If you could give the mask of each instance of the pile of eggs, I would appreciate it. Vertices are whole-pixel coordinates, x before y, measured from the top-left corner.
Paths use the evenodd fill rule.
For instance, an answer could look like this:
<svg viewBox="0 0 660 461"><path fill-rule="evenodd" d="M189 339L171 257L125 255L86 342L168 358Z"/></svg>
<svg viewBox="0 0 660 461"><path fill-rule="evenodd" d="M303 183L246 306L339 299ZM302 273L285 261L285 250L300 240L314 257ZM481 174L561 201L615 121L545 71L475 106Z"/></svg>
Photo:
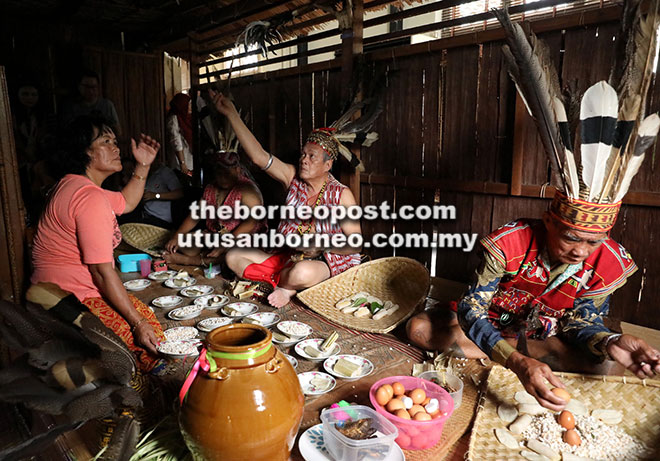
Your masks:
<svg viewBox="0 0 660 461"><path fill-rule="evenodd" d="M392 414L403 419L418 421L430 421L434 418L440 415L439 402L436 398L428 398L424 389L416 388L406 393L404 386L400 382L395 382L391 384L384 384L377 389L375 396L376 402Z"/></svg>
<svg viewBox="0 0 660 461"><path fill-rule="evenodd" d="M562 436L563 441L568 444L573 446L577 446L581 445L581 439L578 433L574 430L576 424L574 415L570 411L564 410L558 414L558 423L566 430ZM567 402L571 400L571 395L566 390L559 388L555 388L551 391L559 397Z"/></svg>

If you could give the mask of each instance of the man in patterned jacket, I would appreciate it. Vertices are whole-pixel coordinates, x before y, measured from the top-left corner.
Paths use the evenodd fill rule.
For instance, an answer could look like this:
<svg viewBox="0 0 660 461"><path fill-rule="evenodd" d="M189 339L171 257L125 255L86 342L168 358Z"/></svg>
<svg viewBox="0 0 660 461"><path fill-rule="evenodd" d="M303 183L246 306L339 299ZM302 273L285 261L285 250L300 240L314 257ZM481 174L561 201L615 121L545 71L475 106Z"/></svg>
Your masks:
<svg viewBox="0 0 660 461"><path fill-rule="evenodd" d="M285 163L265 150L243 122L232 102L222 95L211 90L210 94L219 112L227 117L245 151L252 162L288 189L286 205L297 207L307 205L313 209L320 205L331 207L338 206L349 207L357 204L350 189L338 182L330 172L339 152L338 142L327 129L313 130L302 149L298 171L294 165ZM228 252L226 258L227 265L236 273L247 279L270 282L276 288L268 298L270 304L275 307L281 307L287 304L296 291L313 286L358 264L360 248L346 247L340 248L305 248L298 252L287 251L271 253L258 249L233 249ZM297 219L280 221L278 232L284 235L292 233L305 234L361 234L360 222L346 219L338 223L332 223L330 219L320 221L312 218L308 221Z"/></svg>
<svg viewBox="0 0 660 461"><path fill-rule="evenodd" d="M461 300L449 309L425 312L410 320L407 327L409 338L420 347L431 350L452 350L471 358L489 357L515 372L528 392L544 406L559 411L566 403L550 391L544 380L555 386L564 387L552 370L598 373L607 373L614 361L642 378L660 373L660 353L640 339L629 335L613 334L602 322L608 311L611 294L626 283L637 267L624 247L613 240L608 235L616 219L621 204L598 204L570 198L558 191L548 212L544 212L542 220L519 219L503 226L483 239L483 262L476 272L476 279Z"/></svg>

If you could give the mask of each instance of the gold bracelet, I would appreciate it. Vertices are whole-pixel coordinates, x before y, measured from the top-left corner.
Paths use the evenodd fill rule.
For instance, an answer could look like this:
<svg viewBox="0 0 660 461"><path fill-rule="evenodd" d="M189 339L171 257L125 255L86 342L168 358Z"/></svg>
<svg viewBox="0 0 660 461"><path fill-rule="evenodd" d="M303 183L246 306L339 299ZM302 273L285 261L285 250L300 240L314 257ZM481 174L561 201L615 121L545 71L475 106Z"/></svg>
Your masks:
<svg viewBox="0 0 660 461"><path fill-rule="evenodd" d="M137 328L144 322L148 320L146 317L142 317L132 328L131 331L134 333Z"/></svg>
<svg viewBox="0 0 660 461"><path fill-rule="evenodd" d="M138 175L137 173L133 172L132 176L133 176L139 179L140 180L144 180L142 181L146 180L146 177Z"/></svg>

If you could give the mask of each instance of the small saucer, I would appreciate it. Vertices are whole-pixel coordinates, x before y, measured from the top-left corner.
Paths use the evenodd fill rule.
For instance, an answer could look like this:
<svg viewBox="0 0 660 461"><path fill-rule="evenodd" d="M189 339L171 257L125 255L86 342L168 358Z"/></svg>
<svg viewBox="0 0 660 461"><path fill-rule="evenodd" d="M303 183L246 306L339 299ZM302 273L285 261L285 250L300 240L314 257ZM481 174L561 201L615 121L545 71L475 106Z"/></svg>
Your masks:
<svg viewBox="0 0 660 461"><path fill-rule="evenodd" d="M145 289L151 285L151 281L147 279L133 279L135 280L130 280L123 283L124 287L128 290L133 291L140 291Z"/></svg>
<svg viewBox="0 0 660 461"><path fill-rule="evenodd" d="M310 372L304 372L298 374L299 381L304 394L307 395L321 395L330 392L336 385L336 379L327 373L312 371ZM311 383L314 378L325 381L326 385L322 387L318 387L317 383Z"/></svg>
<svg viewBox="0 0 660 461"><path fill-rule="evenodd" d="M319 350L319 346L323 343L324 339L316 338L304 340L296 344L294 349L297 354L301 357L311 361L321 362L339 353L340 352L340 348L339 344L335 343L330 351L326 352L320 352ZM309 346L313 348L319 351L319 355L317 356L312 356L308 354L304 349Z"/></svg>

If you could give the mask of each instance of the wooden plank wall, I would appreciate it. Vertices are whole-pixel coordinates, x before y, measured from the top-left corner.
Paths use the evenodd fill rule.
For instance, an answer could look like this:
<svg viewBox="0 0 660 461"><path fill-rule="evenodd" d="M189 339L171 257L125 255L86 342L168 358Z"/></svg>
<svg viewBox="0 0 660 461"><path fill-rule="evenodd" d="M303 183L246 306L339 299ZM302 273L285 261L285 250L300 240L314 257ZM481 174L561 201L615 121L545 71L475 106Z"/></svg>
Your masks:
<svg viewBox="0 0 660 461"><path fill-rule="evenodd" d="M410 232L475 233L481 236L517 217L540 217L549 204L548 199L509 195L503 186L497 194L465 192L465 188L435 187L446 181L461 185L471 182L507 185L511 183L513 132L515 109L515 88L502 66L500 42L489 42L482 45L469 45L433 53L429 52L372 63L366 79L385 73L387 87L385 109L374 127L380 134L379 142L361 152L366 171L361 186L361 202L363 206L387 201L395 206L440 203L457 207L457 220L437 222L362 222L363 232L367 239L375 233ZM311 116L314 112L314 126L323 126L338 116L338 71L318 71L313 73L262 80L249 79L233 81L232 87L238 106L251 113L251 126L259 139L289 162L296 162L301 140L312 127ZM656 244L660 237L660 207L624 205L612 236L629 250L641 268L614 297L611 314L616 319L660 329L660 317L654 314L656 300L660 295L660 259ZM548 44L563 81L572 84L581 92L598 80L607 79L613 58L613 42L619 23L600 24L539 34ZM533 122L528 117L521 126L524 145L522 185L540 186L553 183ZM434 271L437 276L468 282L478 261L478 252L467 253L459 249L438 249ZM654 147L631 189L640 193L660 190ZM430 268L432 249L372 249L367 252L375 258L394 254L413 257ZM649 112L660 109L660 84L651 87ZM266 183L266 190L277 185ZM312 104L312 79L314 83L314 96Z"/></svg>
<svg viewBox="0 0 660 461"><path fill-rule="evenodd" d="M123 158L130 156L130 137L137 139L141 133L149 134L159 140L163 146L162 153L166 148L166 141L164 127L165 107L163 58L161 53L151 54L143 54L114 51L98 48L86 48L83 53L83 59L87 68L92 69L99 74L101 80L102 96L112 101L117 111L122 131L119 141Z"/></svg>

